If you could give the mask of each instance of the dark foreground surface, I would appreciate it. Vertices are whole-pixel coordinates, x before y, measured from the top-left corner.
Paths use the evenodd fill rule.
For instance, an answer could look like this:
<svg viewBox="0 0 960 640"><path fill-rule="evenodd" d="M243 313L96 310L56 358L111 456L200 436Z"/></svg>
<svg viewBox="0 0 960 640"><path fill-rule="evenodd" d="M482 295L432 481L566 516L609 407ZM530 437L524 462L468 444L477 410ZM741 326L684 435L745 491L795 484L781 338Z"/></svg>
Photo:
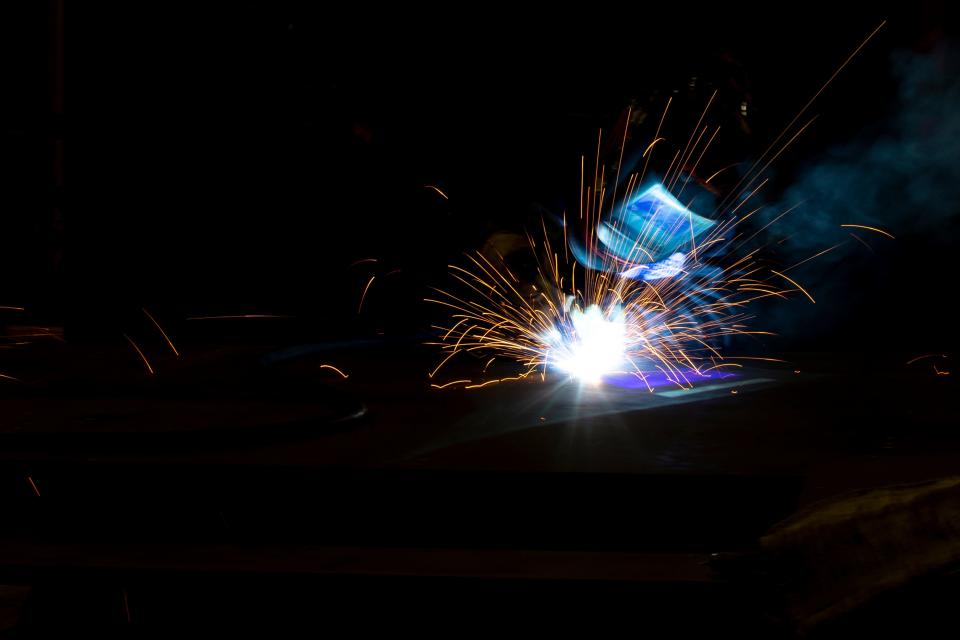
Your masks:
<svg viewBox="0 0 960 640"><path fill-rule="evenodd" d="M12 636L63 630L139 627L293 628L432 629L456 635L469 628L622 628L683 634L734 631L746 637L789 636L798 627L783 614L777 582L756 565L764 532L802 507L857 489L943 478L960 470L960 439L955 429L956 377L895 357L882 361L835 356L795 356L790 363L742 369L735 378L701 382L692 391L590 388L548 379L467 390L436 390L426 375L434 362L414 344L375 344L288 348L192 348L182 357L157 357L151 377L129 349L50 347L11 355L7 362L19 375L0 395L0 487L4 506L0 559L0 610ZM814 631L824 637L893 628L916 634L918 616L933 626L957 592L956 579L946 569L888 591ZM347 379L320 364L338 366Z"/></svg>

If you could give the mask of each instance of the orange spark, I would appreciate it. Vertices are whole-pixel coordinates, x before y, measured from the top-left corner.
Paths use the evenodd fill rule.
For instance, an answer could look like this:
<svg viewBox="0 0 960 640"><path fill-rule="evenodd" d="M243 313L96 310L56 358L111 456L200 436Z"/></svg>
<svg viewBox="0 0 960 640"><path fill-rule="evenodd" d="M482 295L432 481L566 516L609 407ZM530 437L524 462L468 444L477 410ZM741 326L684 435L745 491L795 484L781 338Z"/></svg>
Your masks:
<svg viewBox="0 0 960 640"><path fill-rule="evenodd" d="M154 375L155 372L150 363L142 351L136 343L128 336L125 333L124 336L140 356L146 366L147 370L150 375Z"/></svg>
<svg viewBox="0 0 960 640"><path fill-rule="evenodd" d="M770 271L775 274L783 278L792 284L804 294L812 303L816 304L816 302L812 296L798 283L792 279L785 275L775 270L771 269Z"/></svg>
<svg viewBox="0 0 960 640"><path fill-rule="evenodd" d="M705 183L708 184L718 175L724 171L733 168L737 166L742 163L734 163L727 166L717 171L705 180Z"/></svg>
<svg viewBox="0 0 960 640"><path fill-rule="evenodd" d="M665 137L657 137L648 145L642 155L642 157L646 157L646 156L653 148L658 142L665 140Z"/></svg>
<svg viewBox="0 0 960 640"><path fill-rule="evenodd" d="M142 310L145 314L151 321L156 327L163 337L175 355L179 357L180 355L171 340L163 329L151 314L144 308Z"/></svg>
<svg viewBox="0 0 960 640"><path fill-rule="evenodd" d="M446 200L449 200L449 197L442 191L437 187L432 185L424 185L424 188L432 189Z"/></svg>
<svg viewBox="0 0 960 640"><path fill-rule="evenodd" d="M453 380L455 381L448 382L444 384L431 384L431 387L439 389L443 389L449 386L456 384L466 383L468 384L472 382L471 380Z"/></svg>
<svg viewBox="0 0 960 640"><path fill-rule="evenodd" d="M357 313L359 314L362 310L362 306L363 306L366 295L376 276L371 276L364 290L359 302L358 309Z"/></svg>
<svg viewBox="0 0 960 640"><path fill-rule="evenodd" d="M840 226L844 228L856 228L868 230L873 231L880 234L885 236L891 239L896 239L893 235L888 232L878 228L870 226L857 224L841 224Z"/></svg>
<svg viewBox="0 0 960 640"><path fill-rule="evenodd" d="M333 371L340 375L344 379L348 379L349 375L345 373L338 368L332 365L327 364L323 364L318 368L323 369L328 369Z"/></svg>
<svg viewBox="0 0 960 640"><path fill-rule="evenodd" d="M815 259L839 247L845 243L839 243L819 252L818 253L788 267L783 271L788 271L793 269L805 263Z"/></svg>

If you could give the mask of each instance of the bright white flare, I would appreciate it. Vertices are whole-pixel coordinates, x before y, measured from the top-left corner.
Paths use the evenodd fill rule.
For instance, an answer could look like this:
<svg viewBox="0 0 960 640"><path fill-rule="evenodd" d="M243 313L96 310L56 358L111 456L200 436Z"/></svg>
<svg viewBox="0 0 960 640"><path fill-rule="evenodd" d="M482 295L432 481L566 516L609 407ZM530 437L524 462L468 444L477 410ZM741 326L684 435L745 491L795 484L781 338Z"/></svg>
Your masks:
<svg viewBox="0 0 960 640"><path fill-rule="evenodd" d="M591 305L584 311L575 306L569 313L569 324L561 328L555 328L542 338L549 346L547 357L548 365L565 372L585 383L594 384L600 383L604 376L623 371L627 363L627 329L623 310L618 306L611 307L606 313L597 305Z"/></svg>

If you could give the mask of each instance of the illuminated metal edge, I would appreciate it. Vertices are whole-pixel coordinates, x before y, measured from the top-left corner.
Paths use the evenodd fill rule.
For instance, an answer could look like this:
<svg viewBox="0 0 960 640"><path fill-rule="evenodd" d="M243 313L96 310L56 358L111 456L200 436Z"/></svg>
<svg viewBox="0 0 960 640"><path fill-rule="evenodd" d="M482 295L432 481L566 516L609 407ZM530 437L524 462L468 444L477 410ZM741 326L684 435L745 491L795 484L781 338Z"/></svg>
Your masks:
<svg viewBox="0 0 960 640"><path fill-rule="evenodd" d="M414 457L451 446L515 432L558 425L577 425L589 420L657 409L730 396L729 391L743 388L744 393L791 382L792 378L767 370L742 370L736 374L714 372L708 376L695 376L691 387L682 388L659 372L645 374L655 391L649 392L640 380L631 374L607 377L601 384L583 384L572 378L548 374L547 383L541 382L539 376L515 383L491 386L488 392L492 396L480 408L452 424L444 436L412 452L408 457ZM635 379L642 389L621 385Z"/></svg>

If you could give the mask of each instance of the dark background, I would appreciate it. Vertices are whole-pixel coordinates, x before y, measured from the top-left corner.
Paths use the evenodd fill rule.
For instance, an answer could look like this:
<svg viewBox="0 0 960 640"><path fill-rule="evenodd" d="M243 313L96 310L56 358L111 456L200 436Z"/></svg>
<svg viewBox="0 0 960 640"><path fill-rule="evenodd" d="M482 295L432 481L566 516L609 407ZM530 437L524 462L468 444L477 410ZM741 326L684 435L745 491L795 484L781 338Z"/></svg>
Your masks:
<svg viewBox="0 0 960 640"><path fill-rule="evenodd" d="M761 534L795 509L846 491L956 474L955 375L946 356L904 365L917 354L954 351L958 171L949 127L960 110L953 10L943 0L842 8L839 3L720 3L707 10L685 3L539 10L466 4L420 11L275 2L101 4L52 0L2 4L0 24L0 302L0 330L4 381L0 425L0 500L7 514L0 541L0 584L28 584L22 637L56 628L191 624L321 626L496 622L516 617L542 625L615 620L701 636L727 626L745 637L773 637L770 600L782 592L781 576L750 565ZM820 118L777 163L763 200L774 209L853 144L889 137L905 104L892 56L916 56L936 63L917 98L953 97L910 131L940 161L938 181L916 170L931 209L896 194L913 188L909 169L891 183L864 158L871 198L842 181L843 220L873 222L895 231L895 243L871 234L872 251L849 245L802 275L819 304L799 299L758 314L783 336L759 347L764 355L794 350L785 366L746 368L742 388L715 389L700 402L659 404L662 394L571 395L563 383L435 392L425 374L437 365L426 336L431 311L419 302L430 286L446 283L447 263L501 231L517 231L576 206L580 156L594 153L598 129L617 132L626 105L648 113L634 140L647 140L668 96L674 99L666 134L682 145L712 91L719 91L711 118L724 129L703 167L753 162L857 45L885 18L888 24L809 110ZM811 537L813 564L831 578L880 577L854 567L898 567L950 535L951 510L917 501L923 514L916 537L872 554L870 534ZM916 589L897 607L880 598L864 613L872 630L943 626L958 592L954 570L945 585ZM191 322L185 318L224 314L280 314L282 322ZM170 353L140 309L157 316L184 356ZM31 340L64 325L68 344ZM378 278L358 315L359 295L372 274ZM342 366L350 379L316 368L322 362ZM9 594L0 586L0 636ZM869 636L855 628L820 637ZM123 334L144 347L142 363Z"/></svg>
<svg viewBox="0 0 960 640"><path fill-rule="evenodd" d="M718 87L717 121L730 123L716 149L717 163L754 159L842 61L883 18L890 22L814 106L820 120L777 164L771 199L789 183L797 167L888 117L896 90L888 61L893 50L930 51L956 35L947 2L919 2L845 10L830 4L679 6L584 7L578 12L473 6L420 11L322 7L314 3L246 2L178 6L150 2L102 7L52 2L4 7L0 167L3 303L25 306L36 322L63 323L74 340L116 339L145 305L164 318L219 314L270 313L304 316L318 333L358 333L384 329L383 314L412 316L403 331L426 325L417 303L427 285L442 284L446 263L499 229L518 229L539 218L539 205L554 213L576 206L580 154L591 155L598 127L610 130L631 99L659 114L666 95L677 97L671 116L677 134L690 129L708 95ZM898 349L947 348L953 341L947 324L889 339L889 326L869 321L886 307L882 292L910 285L920 300L935 300L951 287L955 270L947 256L929 257L920 237L851 267L851 291L870 290L804 335L794 335L795 347L864 348L881 336ZM374 318L356 318L356 303L369 274L402 269L389 288L379 284L370 302ZM888 265L925 260L931 276L918 283ZM348 267L352 261L377 256L379 272ZM741 100L750 101L746 122L737 119ZM451 198L442 199L426 185L437 185Z"/></svg>

